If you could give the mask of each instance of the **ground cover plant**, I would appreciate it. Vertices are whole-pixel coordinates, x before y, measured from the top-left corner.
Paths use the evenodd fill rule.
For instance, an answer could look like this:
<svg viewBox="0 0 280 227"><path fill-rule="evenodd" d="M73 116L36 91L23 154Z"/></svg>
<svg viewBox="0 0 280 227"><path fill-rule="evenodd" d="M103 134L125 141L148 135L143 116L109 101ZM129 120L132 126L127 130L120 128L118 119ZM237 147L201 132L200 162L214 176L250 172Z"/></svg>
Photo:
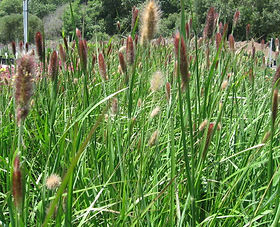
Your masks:
<svg viewBox="0 0 280 227"><path fill-rule="evenodd" d="M21 43L19 49L12 43L14 55L17 50L19 57L14 67L1 70L0 124L0 223L4 226L146 226L278 226L280 214L279 195L279 142L278 94L280 67L275 71L267 67L262 51L256 52L250 40L246 43L252 50L249 54L246 48L235 48L234 27L229 32L226 24L222 25L214 8L209 9L202 38L197 37L196 18L181 11L181 26L171 39L160 37L153 41L160 18L160 7L153 1L149 1L141 14L133 7L132 33L126 37L91 43L83 39L79 28L75 32L74 40L70 43L66 38L53 50L45 48L44 38L40 32L35 33L36 50L26 54ZM238 10L234 16L234 24L238 23L239 15ZM134 31L141 21L139 37ZM180 7L184 10L184 0Z"/></svg>

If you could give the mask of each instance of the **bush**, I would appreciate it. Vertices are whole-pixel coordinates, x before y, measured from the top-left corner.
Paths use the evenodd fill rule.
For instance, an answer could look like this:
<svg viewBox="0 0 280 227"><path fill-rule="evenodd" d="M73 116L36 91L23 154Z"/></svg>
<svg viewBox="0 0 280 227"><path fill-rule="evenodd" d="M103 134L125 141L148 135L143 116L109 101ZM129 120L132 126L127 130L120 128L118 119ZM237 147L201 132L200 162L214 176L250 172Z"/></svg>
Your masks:
<svg viewBox="0 0 280 227"><path fill-rule="evenodd" d="M23 19L22 14L11 14L0 18L0 42L4 43L8 43L15 40L15 41L22 40L23 40ZM42 21L37 17L33 15L29 15L29 27L28 31L29 41L32 42L34 41L34 37L36 32L42 30L43 26Z"/></svg>

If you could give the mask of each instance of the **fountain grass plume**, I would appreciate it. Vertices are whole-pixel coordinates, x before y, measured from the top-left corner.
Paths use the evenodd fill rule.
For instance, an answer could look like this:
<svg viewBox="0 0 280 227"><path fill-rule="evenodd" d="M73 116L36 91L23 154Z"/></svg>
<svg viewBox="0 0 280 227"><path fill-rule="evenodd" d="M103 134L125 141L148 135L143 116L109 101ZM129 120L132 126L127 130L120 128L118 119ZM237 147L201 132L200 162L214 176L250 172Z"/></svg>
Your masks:
<svg viewBox="0 0 280 227"><path fill-rule="evenodd" d="M19 59L17 64L18 66L17 70L17 74L15 78L15 100L17 107L17 122L19 126L23 120L27 117L29 110L29 102L31 97L33 93L33 80L35 69L35 64L34 57L29 55L24 55L23 57Z"/></svg>
<svg viewBox="0 0 280 227"><path fill-rule="evenodd" d="M158 27L160 19L160 13L161 15L160 9L157 3L153 0L147 2L144 8L141 19L141 37L140 42L142 45L149 42L149 41L153 39L158 30Z"/></svg>

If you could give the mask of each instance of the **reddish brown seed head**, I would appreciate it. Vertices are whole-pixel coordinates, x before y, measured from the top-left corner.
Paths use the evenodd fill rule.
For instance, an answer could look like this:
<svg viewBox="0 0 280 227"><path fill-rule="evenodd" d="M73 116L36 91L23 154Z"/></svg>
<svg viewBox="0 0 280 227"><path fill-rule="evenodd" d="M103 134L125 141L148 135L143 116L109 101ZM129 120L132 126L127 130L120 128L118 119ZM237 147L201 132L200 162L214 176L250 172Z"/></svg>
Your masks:
<svg viewBox="0 0 280 227"><path fill-rule="evenodd" d="M220 46L222 40L222 36L221 33L217 33L216 36L216 49L218 50Z"/></svg>
<svg viewBox="0 0 280 227"><path fill-rule="evenodd" d="M206 23L203 34L203 37L206 38L210 39L212 37L215 27L215 16L216 14L215 9L216 8L212 7L208 10L207 18L206 19Z"/></svg>
<svg viewBox="0 0 280 227"><path fill-rule="evenodd" d="M29 42L25 43L25 49L27 53L29 50L29 43L27 43Z"/></svg>
<svg viewBox="0 0 280 227"><path fill-rule="evenodd" d="M35 41L37 54L39 58L39 59L42 63L43 59L43 40L42 36L40 32L37 32L35 36Z"/></svg>
<svg viewBox="0 0 280 227"><path fill-rule="evenodd" d="M57 79L58 71L58 67L59 63L58 56L56 51L53 51L51 55L49 66L49 74L52 80L56 80Z"/></svg>
<svg viewBox="0 0 280 227"><path fill-rule="evenodd" d="M31 97L33 93L33 79L35 70L35 66L34 57L29 55L25 55L17 61L17 74L15 78L15 100L17 107L17 123L20 124L26 117L29 111L29 102Z"/></svg>
<svg viewBox="0 0 280 227"><path fill-rule="evenodd" d="M87 68L87 45L86 40L79 40L79 55L83 70L85 71Z"/></svg>
<svg viewBox="0 0 280 227"><path fill-rule="evenodd" d="M16 45L15 41L12 41L11 44L12 48L12 52L15 57L16 54Z"/></svg>
<svg viewBox="0 0 280 227"><path fill-rule="evenodd" d="M127 72L127 68L125 60L122 52L119 52L119 60L121 68L123 73L126 73Z"/></svg>
<svg viewBox="0 0 280 227"><path fill-rule="evenodd" d="M278 88L280 83L280 67L279 65L276 71L273 79L273 84L272 82L273 87Z"/></svg>
<svg viewBox="0 0 280 227"><path fill-rule="evenodd" d="M23 45L24 45L22 40L21 42L20 40L19 45L20 52L23 52Z"/></svg>
<svg viewBox="0 0 280 227"><path fill-rule="evenodd" d="M233 21L234 27L236 25L239 19L240 15L240 12L241 11L237 10L234 15Z"/></svg>
<svg viewBox="0 0 280 227"><path fill-rule="evenodd" d="M18 154L15 158L13 167L12 184L12 189L14 201L15 206L18 212L20 213L21 211L23 199L23 190L22 173L20 167L20 162Z"/></svg>
<svg viewBox="0 0 280 227"><path fill-rule="evenodd" d="M61 43L59 46L59 52L61 61L64 63L66 62L66 54L62 45Z"/></svg>
<svg viewBox="0 0 280 227"><path fill-rule="evenodd" d="M234 46L235 44L234 37L231 33L229 36L229 45L231 50L234 51Z"/></svg>
<svg viewBox="0 0 280 227"><path fill-rule="evenodd" d="M187 21L185 27L186 32L186 36L189 40L190 36L190 29L189 24Z"/></svg>
<svg viewBox="0 0 280 227"><path fill-rule="evenodd" d="M165 90L166 94L167 101L169 102L171 97L171 84L168 82L166 82Z"/></svg>
<svg viewBox="0 0 280 227"><path fill-rule="evenodd" d="M92 66L93 68L96 62L96 55L94 53L92 56Z"/></svg>
<svg viewBox="0 0 280 227"><path fill-rule="evenodd" d="M100 52L98 56L99 72L101 76L104 80L108 80L107 72L106 67L105 58L104 60L104 55Z"/></svg>
<svg viewBox="0 0 280 227"><path fill-rule="evenodd" d="M134 61L134 49L133 40L131 36L129 35L127 39L126 46L126 54L127 62L129 65L133 65Z"/></svg>
<svg viewBox="0 0 280 227"><path fill-rule="evenodd" d="M138 17L139 11L135 6L133 6L132 11L132 17L131 26L131 30L133 30L135 26L136 21Z"/></svg>

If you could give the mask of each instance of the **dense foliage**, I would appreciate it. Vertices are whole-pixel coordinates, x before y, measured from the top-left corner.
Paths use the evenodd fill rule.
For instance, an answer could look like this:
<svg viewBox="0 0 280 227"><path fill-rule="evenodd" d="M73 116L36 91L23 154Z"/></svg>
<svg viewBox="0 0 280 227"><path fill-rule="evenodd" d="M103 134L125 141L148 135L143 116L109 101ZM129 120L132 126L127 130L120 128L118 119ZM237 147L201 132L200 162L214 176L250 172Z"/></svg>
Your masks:
<svg viewBox="0 0 280 227"><path fill-rule="evenodd" d="M44 1L36 0L32 0L29 4L30 13L37 16L42 20L50 14L53 19L44 21L45 25L47 32L46 34L48 39L56 39L61 37L61 29L64 29L66 35L72 35L73 27L76 26L82 31L85 38L94 40L104 38L117 33L126 35L130 28L131 16L131 10L134 5L141 9L144 0L72 0L72 6L75 22L73 25L70 10L69 1L49 0ZM189 1L186 7L187 17L190 17L190 7L192 2L193 12L197 19L197 31L199 35L202 35L207 10L210 6L214 6L220 15L220 20L224 22L228 22L230 28L232 25L233 16L236 10L239 10L241 16L236 28L235 37L236 40L245 40L245 29L247 24L251 24L251 29L250 38L263 39L278 36L280 32L280 28L278 25L280 22L280 2L269 0L250 0L246 1L238 0L221 1L203 0ZM170 36L175 28L178 27L178 17L180 9L180 1L174 0L159 0L162 11L162 19L160 29L160 34L164 36ZM0 15L3 16L21 13L22 0L3 0L0 4ZM0 40L3 42L12 40L7 40L4 29L0 34ZM60 10L54 14L55 11L62 5L68 6ZM122 29L119 31L116 25L119 20ZM16 35L10 35L9 39L16 39ZM19 26L15 22L13 27ZM5 19L1 18L0 23ZM20 27L16 30L21 31Z"/></svg>

